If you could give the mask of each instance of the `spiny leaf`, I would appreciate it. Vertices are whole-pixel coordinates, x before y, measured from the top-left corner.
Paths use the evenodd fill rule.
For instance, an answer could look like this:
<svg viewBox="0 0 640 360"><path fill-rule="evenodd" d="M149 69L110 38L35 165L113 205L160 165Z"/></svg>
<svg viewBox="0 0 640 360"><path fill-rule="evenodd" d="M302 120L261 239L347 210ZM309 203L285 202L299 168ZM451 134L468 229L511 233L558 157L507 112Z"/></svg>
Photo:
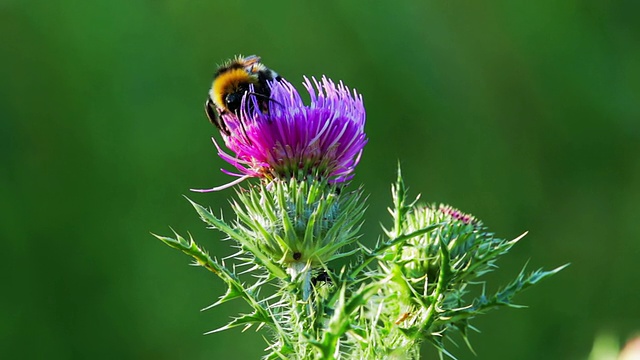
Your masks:
<svg viewBox="0 0 640 360"><path fill-rule="evenodd" d="M235 240L248 250L275 276L281 278L286 278L287 276L286 272L271 260L271 258L260 250L255 243L246 238L234 230L221 220L216 217L208 210L196 203L188 199L189 201L204 221L219 230L225 233L230 237Z"/></svg>
<svg viewBox="0 0 640 360"><path fill-rule="evenodd" d="M266 319L257 312L254 312L250 314L241 314L241 316L233 318L229 323L222 327L204 333L204 335L207 335L219 332L235 327L244 325L246 326L243 331L247 329L251 326L255 324L260 324L265 323Z"/></svg>

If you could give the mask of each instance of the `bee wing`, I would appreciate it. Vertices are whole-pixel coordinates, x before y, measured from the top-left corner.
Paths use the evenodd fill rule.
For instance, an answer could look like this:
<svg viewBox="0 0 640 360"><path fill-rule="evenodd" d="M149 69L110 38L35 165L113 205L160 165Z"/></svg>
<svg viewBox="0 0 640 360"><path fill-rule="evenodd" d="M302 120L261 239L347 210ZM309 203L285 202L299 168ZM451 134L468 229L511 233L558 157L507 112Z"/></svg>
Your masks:
<svg viewBox="0 0 640 360"><path fill-rule="evenodd" d="M242 63L245 67L249 67L254 65L260 62L261 58L259 56L255 55L251 55L242 59Z"/></svg>

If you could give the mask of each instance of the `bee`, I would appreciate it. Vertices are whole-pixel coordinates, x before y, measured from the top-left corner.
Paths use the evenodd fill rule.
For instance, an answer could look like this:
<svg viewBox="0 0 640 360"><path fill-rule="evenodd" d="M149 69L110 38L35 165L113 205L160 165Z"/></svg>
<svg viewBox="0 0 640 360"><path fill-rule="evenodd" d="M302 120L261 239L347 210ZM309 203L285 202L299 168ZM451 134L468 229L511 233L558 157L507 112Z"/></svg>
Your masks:
<svg viewBox="0 0 640 360"><path fill-rule="evenodd" d="M253 55L245 57L238 56L218 68L215 74L208 98L205 103L205 112L210 121L225 135L230 135L230 131L224 122L221 116L231 113L238 115L241 109L243 95L250 94L256 96L258 105L262 111L267 112L267 104L270 100L270 89L267 81L281 81L282 77L261 63L259 56ZM254 86L250 92L250 85Z"/></svg>

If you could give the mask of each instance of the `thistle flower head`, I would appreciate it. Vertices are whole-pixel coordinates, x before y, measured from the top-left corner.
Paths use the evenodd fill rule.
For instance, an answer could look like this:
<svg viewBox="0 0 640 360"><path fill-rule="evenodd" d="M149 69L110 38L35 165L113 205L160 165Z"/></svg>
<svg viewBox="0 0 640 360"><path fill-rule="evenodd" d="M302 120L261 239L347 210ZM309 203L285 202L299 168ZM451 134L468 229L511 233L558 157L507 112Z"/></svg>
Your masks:
<svg viewBox="0 0 640 360"><path fill-rule="evenodd" d="M341 83L337 85L325 77L318 81L313 77L311 81L305 77L304 85L310 95L311 101L310 105L305 105L296 89L288 82L283 80L270 83L270 97L267 102L249 92L243 99L243 105L239 115L231 114L222 115L223 120L229 129L230 135L223 136L225 144L235 155L228 154L216 143L220 157L235 167L241 174L226 173L242 177L256 177L270 179L305 179L309 177L333 183L346 182L354 176L354 171L367 140L364 132L365 114L362 97L356 91L352 91Z"/></svg>

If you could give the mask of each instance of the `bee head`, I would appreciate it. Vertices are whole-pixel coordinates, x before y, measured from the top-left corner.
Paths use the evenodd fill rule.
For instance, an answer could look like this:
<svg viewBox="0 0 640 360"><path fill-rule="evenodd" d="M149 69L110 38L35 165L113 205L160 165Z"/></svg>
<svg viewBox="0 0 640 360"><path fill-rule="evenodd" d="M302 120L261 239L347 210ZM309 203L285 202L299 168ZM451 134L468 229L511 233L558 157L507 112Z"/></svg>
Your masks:
<svg viewBox="0 0 640 360"><path fill-rule="evenodd" d="M246 93L249 89L244 89L244 86L236 88L238 89L235 92L229 93L225 96L225 102L226 108L234 112L241 108L242 98Z"/></svg>

